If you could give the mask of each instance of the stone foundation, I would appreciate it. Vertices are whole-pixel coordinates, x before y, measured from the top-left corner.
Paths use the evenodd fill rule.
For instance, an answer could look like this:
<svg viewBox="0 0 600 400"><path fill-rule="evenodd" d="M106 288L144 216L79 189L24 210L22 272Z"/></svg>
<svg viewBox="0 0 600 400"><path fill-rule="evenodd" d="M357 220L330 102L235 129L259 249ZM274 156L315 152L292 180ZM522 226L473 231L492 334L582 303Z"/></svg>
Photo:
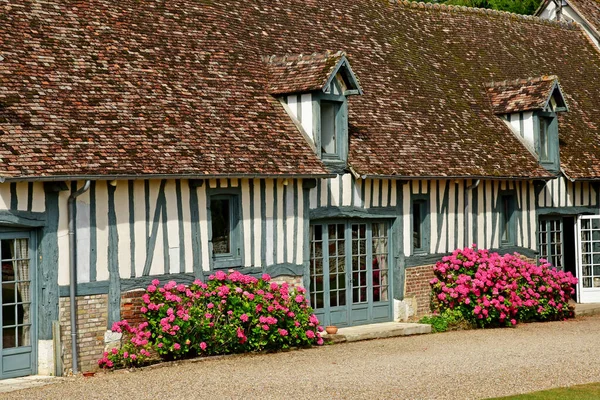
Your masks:
<svg viewBox="0 0 600 400"><path fill-rule="evenodd" d="M431 312L430 306L431 294L430 280L434 278L433 269L433 265L406 268L405 274L404 303L406 309L407 317L414 316L421 316Z"/></svg>
<svg viewBox="0 0 600 400"><path fill-rule="evenodd" d="M274 282L280 284L287 282L290 287L294 287L296 288L303 287L303 277L301 276L292 276L282 275L271 279L271 282Z"/></svg>

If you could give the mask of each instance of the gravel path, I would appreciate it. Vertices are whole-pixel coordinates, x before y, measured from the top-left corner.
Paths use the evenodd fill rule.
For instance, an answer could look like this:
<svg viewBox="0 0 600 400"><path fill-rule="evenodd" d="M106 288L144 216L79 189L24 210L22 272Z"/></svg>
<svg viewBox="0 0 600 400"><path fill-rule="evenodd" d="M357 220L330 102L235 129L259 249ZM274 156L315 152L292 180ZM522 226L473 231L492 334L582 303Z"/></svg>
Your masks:
<svg viewBox="0 0 600 400"><path fill-rule="evenodd" d="M192 363L188 362L140 370L100 374L93 378L69 378L57 384L10 393L0 398L29 399L107 399L111 398L154 399L290 398L297 399L334 398L429 399L459 399L482 398L520 393L562 386L600 381L600 315L564 322L521 325L514 329L477 330L359 342L277 354L233 356Z"/></svg>

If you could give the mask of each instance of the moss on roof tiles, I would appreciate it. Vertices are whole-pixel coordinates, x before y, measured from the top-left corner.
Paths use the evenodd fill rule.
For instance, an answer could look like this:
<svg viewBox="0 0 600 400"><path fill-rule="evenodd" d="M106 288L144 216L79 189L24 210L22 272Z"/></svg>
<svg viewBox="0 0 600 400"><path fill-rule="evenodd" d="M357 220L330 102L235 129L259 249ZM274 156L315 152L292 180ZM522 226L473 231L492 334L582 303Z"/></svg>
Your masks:
<svg viewBox="0 0 600 400"><path fill-rule="evenodd" d="M18 7L8 6L3 10L8 17L0 28L0 96L17 92L21 99L7 109L30 124L0 121L1 172L24 176L83 174L310 174L327 172L276 99L270 95L263 57L270 55L323 53L330 49L345 49L366 95L350 98L350 163L359 173L412 176L543 176L547 174L493 112L483 87L483 83L554 74L559 78L571 110L560 116L561 160L569 177L600 177L600 147L598 143L600 106L600 64L598 54L576 26L494 11L408 3L394 4L381 0L347 0L342 4L318 0L272 0L203 2L179 0L164 3L130 0L82 0L75 9L59 1L20 0Z"/></svg>

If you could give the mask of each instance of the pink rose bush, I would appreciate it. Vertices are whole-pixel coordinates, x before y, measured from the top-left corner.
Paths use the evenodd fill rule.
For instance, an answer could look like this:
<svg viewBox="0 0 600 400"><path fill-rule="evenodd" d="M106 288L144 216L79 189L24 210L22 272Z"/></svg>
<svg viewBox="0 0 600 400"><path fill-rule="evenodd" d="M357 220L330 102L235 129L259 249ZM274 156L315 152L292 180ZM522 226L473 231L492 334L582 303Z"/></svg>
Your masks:
<svg viewBox="0 0 600 400"><path fill-rule="evenodd" d="M439 314L449 310L460 311L464 319L480 327L495 326L513 326L519 322L553 320L561 319L574 316L568 305L569 299L574 292L574 286L578 281L571 273L557 270L542 258L539 266L524 260L518 253L501 256L497 253L491 253L487 250L477 250L475 244L472 248L458 249L435 265L434 270L435 278L431 280L433 306Z"/></svg>
<svg viewBox="0 0 600 400"><path fill-rule="evenodd" d="M171 281L161 286L159 280L153 280L142 297L144 305L141 309L147 321L136 328L132 344L145 352L150 349L164 359L175 359L194 356L285 349L292 347L304 347L322 344L318 320L309 305L303 288L292 288L286 283L271 282L267 274L257 278L234 271L218 271L205 282L198 280L187 286ZM134 365L118 363L108 354L98 362L105 368ZM140 362L139 352L129 346L127 350L130 360L130 354L136 354L138 366ZM125 320L113 325L113 331L123 330Z"/></svg>

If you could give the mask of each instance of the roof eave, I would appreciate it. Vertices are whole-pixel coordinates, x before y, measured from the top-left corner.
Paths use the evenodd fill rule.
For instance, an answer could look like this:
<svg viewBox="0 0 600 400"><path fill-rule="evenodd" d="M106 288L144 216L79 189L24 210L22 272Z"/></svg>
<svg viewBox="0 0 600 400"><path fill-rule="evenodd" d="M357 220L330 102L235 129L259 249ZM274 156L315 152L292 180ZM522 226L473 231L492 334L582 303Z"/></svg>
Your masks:
<svg viewBox="0 0 600 400"><path fill-rule="evenodd" d="M318 173L316 174L208 174L204 175L198 174L120 174L98 175L62 175L40 176L20 176L0 177L0 183L9 182L32 182L36 181L43 182L88 180L108 181L115 180L139 180L162 179L181 179L196 180L219 179L315 179L334 178L338 174L326 173Z"/></svg>

